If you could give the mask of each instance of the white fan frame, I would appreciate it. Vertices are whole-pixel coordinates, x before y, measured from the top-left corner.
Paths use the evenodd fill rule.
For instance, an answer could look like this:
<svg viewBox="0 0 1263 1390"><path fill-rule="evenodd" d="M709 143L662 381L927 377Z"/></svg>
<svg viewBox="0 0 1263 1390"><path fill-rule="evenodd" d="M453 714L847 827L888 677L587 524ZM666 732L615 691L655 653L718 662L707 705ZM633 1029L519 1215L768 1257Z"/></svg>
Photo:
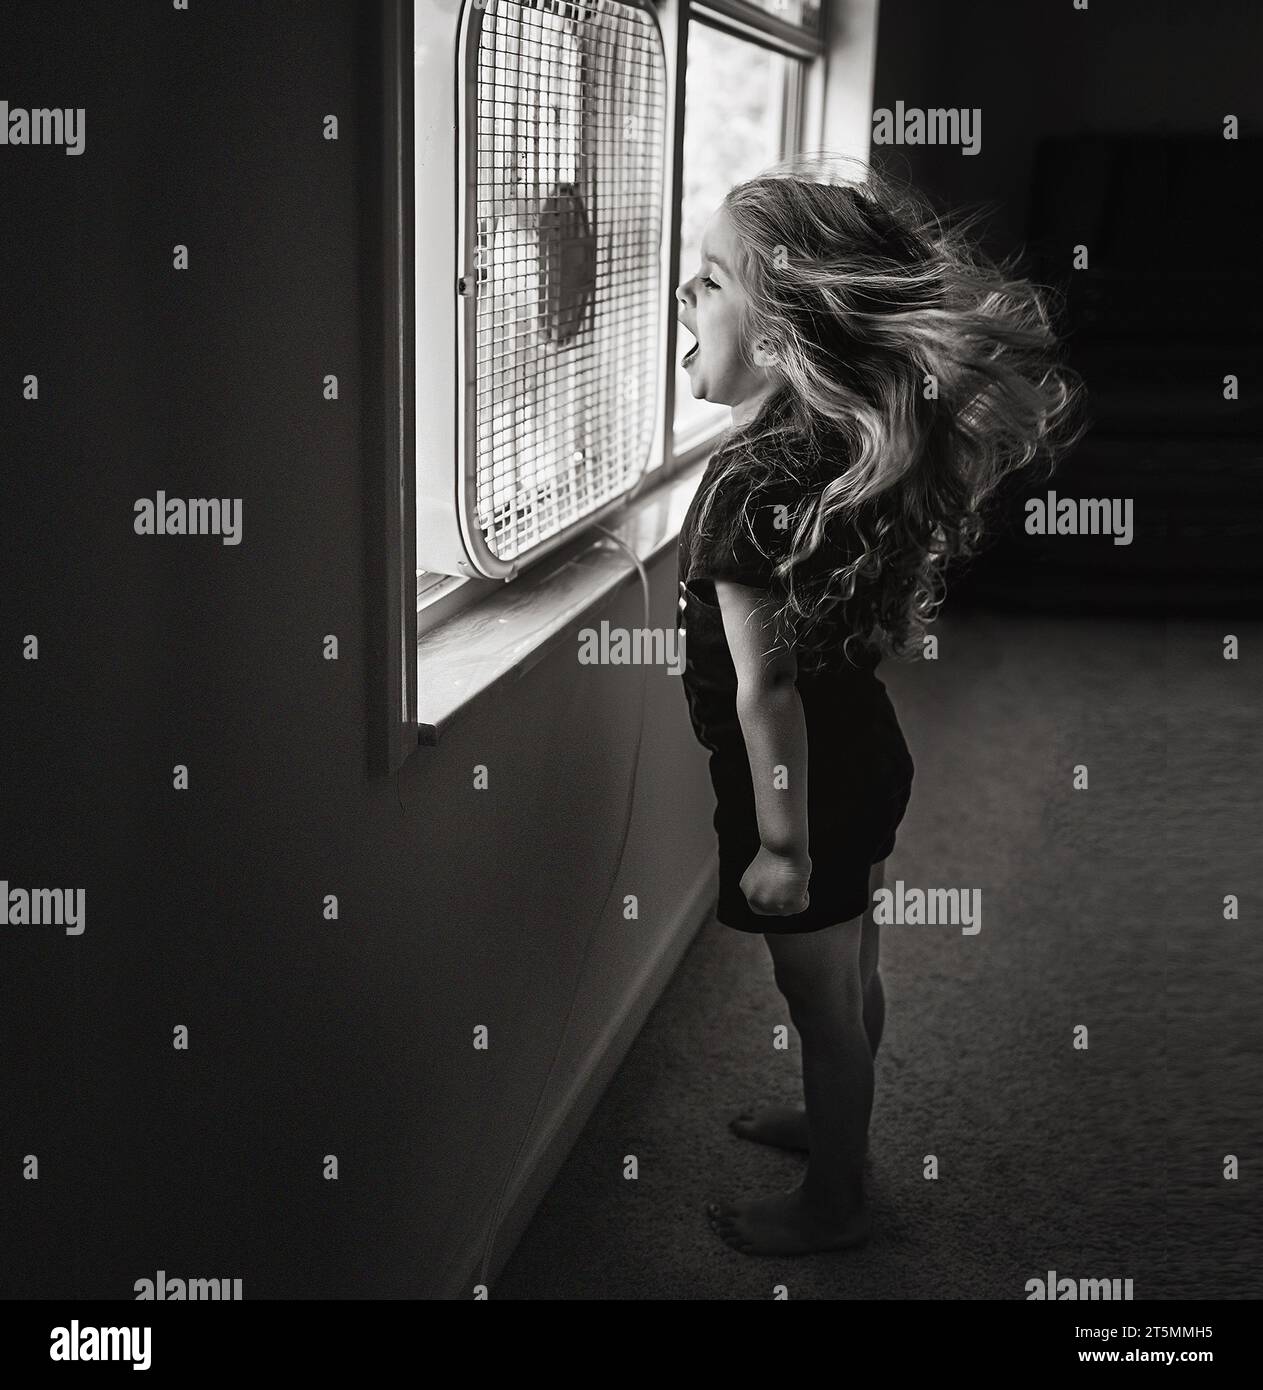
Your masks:
<svg viewBox="0 0 1263 1390"><path fill-rule="evenodd" d="M477 331L474 295L461 292L477 281L471 251L476 214L476 183L472 177L475 142L465 137L476 111L478 39L486 4L473 0L420 0L414 6L414 146L417 171L414 236L416 367L416 531L418 566L433 573L505 580L623 504L643 476L661 434L662 373L655 374L654 418L641 471L623 492L519 556L503 561L490 550L476 518L476 421L471 405L475 364L467 348ZM649 0L619 0L651 17L664 79L663 127L669 142L669 68L658 15ZM670 219L663 215L657 264L665 268L665 245ZM653 350L660 350L664 317L660 282L658 326ZM669 143L663 149L663 200L670 175Z"/></svg>

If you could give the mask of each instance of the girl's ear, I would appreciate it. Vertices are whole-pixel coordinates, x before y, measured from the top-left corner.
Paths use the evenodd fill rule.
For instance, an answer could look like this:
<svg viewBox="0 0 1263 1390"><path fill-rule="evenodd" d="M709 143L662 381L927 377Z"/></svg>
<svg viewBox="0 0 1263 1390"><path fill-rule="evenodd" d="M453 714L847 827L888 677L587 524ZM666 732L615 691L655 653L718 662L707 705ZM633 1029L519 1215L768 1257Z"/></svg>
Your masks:
<svg viewBox="0 0 1263 1390"><path fill-rule="evenodd" d="M778 357L767 340L760 339L754 346L753 358L756 365L762 368L775 368L778 364Z"/></svg>

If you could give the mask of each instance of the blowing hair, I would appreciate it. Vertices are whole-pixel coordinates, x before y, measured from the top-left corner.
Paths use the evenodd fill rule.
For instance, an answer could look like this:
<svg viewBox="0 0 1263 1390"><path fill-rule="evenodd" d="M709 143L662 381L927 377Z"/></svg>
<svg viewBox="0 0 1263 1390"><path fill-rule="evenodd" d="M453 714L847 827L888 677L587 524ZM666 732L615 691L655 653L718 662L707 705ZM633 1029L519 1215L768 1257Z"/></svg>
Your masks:
<svg viewBox="0 0 1263 1390"><path fill-rule="evenodd" d="M747 494L746 510L726 523L753 536L748 506L766 484L791 484L790 540L773 572L780 629L812 664L833 641L822 619L842 604L851 641L897 658L914 655L945 597L945 562L974 553L982 543L984 508L1006 476L1056 455L1074 442L1080 382L1061 362L1046 292L985 255L971 238L972 218L947 226L921 194L862 168L862 176L839 177L829 155L790 161L732 188L722 202L740 252L736 273L748 301L741 326L744 345L760 344L773 354L781 382L753 419L730 434L718 451L713 487L699 504L698 527L705 532L712 499L726 481ZM827 536L843 534L855 536L838 566L807 565Z"/></svg>

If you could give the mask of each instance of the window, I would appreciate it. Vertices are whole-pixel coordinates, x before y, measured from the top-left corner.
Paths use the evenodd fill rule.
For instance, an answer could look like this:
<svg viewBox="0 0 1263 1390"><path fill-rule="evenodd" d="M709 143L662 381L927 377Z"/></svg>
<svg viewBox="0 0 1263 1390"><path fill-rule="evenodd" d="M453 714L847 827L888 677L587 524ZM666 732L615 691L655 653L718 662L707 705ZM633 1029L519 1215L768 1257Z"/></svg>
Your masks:
<svg viewBox="0 0 1263 1390"><path fill-rule="evenodd" d="M786 150L787 107L792 98L795 60L697 21L690 22L686 81L680 255L680 281L696 272L704 226L730 187L778 160ZM694 399L677 350L674 425L676 445L686 444L729 420L728 408Z"/></svg>
<svg viewBox="0 0 1263 1390"><path fill-rule="evenodd" d="M812 32L818 30L822 0L752 0L752 3L772 16Z"/></svg>

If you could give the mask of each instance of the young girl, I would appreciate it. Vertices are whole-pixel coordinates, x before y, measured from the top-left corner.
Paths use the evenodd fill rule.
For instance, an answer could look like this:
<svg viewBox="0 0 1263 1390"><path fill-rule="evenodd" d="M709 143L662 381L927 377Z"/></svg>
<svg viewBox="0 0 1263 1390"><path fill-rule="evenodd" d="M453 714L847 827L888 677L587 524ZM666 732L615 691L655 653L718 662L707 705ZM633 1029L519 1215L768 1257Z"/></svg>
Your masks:
<svg viewBox="0 0 1263 1390"><path fill-rule="evenodd" d="M980 508L1005 474L1063 446L1076 384L1058 365L1046 308L1035 288L988 261L960 232L946 229L918 195L875 178L845 181L800 160L733 188L705 229L699 272L677 289L680 320L697 341L683 359L694 396L731 406L733 430L711 458L680 533L680 627L686 632L684 683L694 730L710 756L720 863L719 922L763 935L802 1047L805 1111L781 1107L738 1117L732 1128L751 1140L810 1151L802 1185L769 1198L707 1207L712 1224L729 1244L750 1254L797 1254L859 1245L870 1232L861 1181L884 1005L872 901L910 796L914 766L877 667L882 656L913 656L943 596L941 565L977 544Z"/></svg>

